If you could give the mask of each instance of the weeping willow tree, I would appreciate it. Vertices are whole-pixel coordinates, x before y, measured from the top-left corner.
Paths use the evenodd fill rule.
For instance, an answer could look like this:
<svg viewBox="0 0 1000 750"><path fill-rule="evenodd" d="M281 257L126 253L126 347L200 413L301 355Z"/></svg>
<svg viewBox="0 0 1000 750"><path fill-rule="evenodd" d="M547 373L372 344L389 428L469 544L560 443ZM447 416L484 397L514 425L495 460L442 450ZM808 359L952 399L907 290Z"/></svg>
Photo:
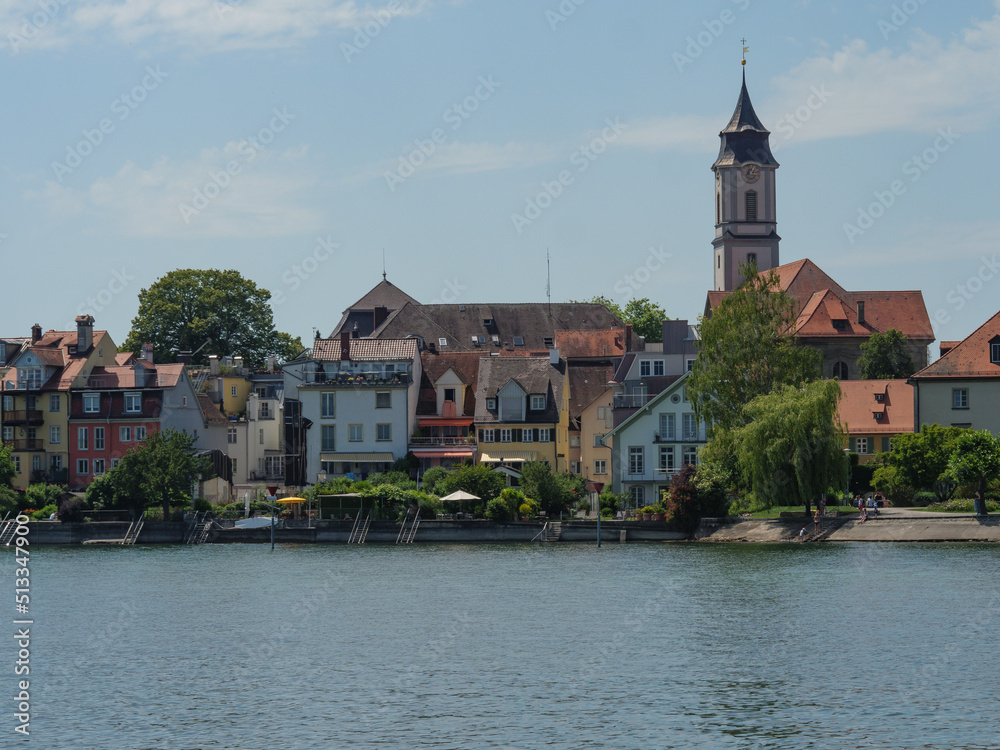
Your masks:
<svg viewBox="0 0 1000 750"><path fill-rule="evenodd" d="M837 408L840 395L839 383L832 380L811 382L800 387L785 386L771 393L757 397L744 407L750 422L733 430L723 439L734 452L739 469L757 507L804 505L807 513L811 512L811 502L830 489L840 489L846 487L848 460L843 448L842 432L837 421Z"/></svg>

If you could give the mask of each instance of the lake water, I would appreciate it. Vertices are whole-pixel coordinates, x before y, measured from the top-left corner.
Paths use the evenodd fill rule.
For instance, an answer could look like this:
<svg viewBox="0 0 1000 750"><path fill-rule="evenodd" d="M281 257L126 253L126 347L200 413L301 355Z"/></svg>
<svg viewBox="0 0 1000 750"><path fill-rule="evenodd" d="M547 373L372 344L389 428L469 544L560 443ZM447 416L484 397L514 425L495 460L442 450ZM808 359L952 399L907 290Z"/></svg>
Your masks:
<svg viewBox="0 0 1000 750"><path fill-rule="evenodd" d="M996 641L1000 628L1000 546L867 545L579 545L542 546L295 546L219 545L118 548L34 548L31 554L31 744L39 748L183 749L234 748L1000 748L1000 673ZM5 700L0 747L18 747L20 736L13 732L14 648L9 637L0 649ZM13 551L9 551L4 581L14 593Z"/></svg>

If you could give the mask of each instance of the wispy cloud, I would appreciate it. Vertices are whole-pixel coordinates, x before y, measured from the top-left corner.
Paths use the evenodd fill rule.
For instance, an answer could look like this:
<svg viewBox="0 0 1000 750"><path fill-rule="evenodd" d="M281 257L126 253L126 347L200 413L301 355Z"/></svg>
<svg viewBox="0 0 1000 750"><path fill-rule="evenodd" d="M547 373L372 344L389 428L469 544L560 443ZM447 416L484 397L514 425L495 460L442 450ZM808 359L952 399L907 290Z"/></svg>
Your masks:
<svg viewBox="0 0 1000 750"><path fill-rule="evenodd" d="M335 2L328 0L125 0L52 0L39 4L15 0L0 0L0 45L13 52L66 46L83 42L132 44L141 40L160 39L165 43L211 52L248 48L267 48L293 46L325 32L358 28L378 17L417 15L429 7L429 0L390 0L380 4L359 6L354 0Z"/></svg>
<svg viewBox="0 0 1000 750"><path fill-rule="evenodd" d="M278 237L320 230L325 225L321 211L308 208L308 194L318 181L308 172L307 149L257 152L253 163L247 163L246 145L232 142L221 148L206 149L193 159L181 163L164 157L145 168L128 161L113 175L99 178L87 187L79 190L48 180L42 189L27 192L25 197L43 203L56 218L94 218L107 223L123 235L132 237L211 238ZM240 166L238 173L232 174L225 168L235 163Z"/></svg>

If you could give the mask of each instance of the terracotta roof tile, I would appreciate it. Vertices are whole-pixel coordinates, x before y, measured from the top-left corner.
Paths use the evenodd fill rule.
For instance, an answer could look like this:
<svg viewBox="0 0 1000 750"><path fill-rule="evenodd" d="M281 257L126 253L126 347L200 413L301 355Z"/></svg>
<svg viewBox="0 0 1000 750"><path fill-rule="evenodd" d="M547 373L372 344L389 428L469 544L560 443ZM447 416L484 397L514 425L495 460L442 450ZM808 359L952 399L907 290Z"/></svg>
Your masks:
<svg viewBox="0 0 1000 750"><path fill-rule="evenodd" d="M371 361L398 360L414 360L417 355L417 339L383 339L351 338L350 343L350 360ZM326 339L315 339L313 346L312 358L324 361L341 361L341 339L337 337Z"/></svg>
<svg viewBox="0 0 1000 750"><path fill-rule="evenodd" d="M914 404L913 387L904 380L849 380L840 382L841 396L839 403L839 418L849 435L882 434L897 434L914 432ZM875 394L883 394L883 402L878 402ZM875 419L875 413L881 414L880 419Z"/></svg>
<svg viewBox="0 0 1000 750"><path fill-rule="evenodd" d="M1000 378L1000 362L991 361L991 349L993 344L1000 344L1000 312L998 312L969 336L944 354L936 361L912 376L912 379L961 378Z"/></svg>
<svg viewBox="0 0 1000 750"><path fill-rule="evenodd" d="M198 394L198 401L205 419L208 424L221 424L229 421L225 415L220 411L217 405L212 402L210 396L206 394Z"/></svg>
<svg viewBox="0 0 1000 750"><path fill-rule="evenodd" d="M554 337L555 348L559 350L560 356L567 358L595 358L606 357L611 358L624 356L626 349L626 331L622 328L614 328L605 330L556 330Z"/></svg>

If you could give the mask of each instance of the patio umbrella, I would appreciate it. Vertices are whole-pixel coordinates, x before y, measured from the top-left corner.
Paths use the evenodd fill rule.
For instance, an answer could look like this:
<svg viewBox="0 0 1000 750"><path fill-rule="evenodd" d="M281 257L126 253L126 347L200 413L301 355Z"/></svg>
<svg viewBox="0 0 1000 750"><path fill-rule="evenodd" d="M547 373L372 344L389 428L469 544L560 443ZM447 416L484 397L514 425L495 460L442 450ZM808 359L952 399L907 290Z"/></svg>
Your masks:
<svg viewBox="0 0 1000 750"><path fill-rule="evenodd" d="M459 490L441 498L442 501L458 501L460 506L460 513L462 509L462 502L466 500L479 500L480 498L464 491Z"/></svg>

